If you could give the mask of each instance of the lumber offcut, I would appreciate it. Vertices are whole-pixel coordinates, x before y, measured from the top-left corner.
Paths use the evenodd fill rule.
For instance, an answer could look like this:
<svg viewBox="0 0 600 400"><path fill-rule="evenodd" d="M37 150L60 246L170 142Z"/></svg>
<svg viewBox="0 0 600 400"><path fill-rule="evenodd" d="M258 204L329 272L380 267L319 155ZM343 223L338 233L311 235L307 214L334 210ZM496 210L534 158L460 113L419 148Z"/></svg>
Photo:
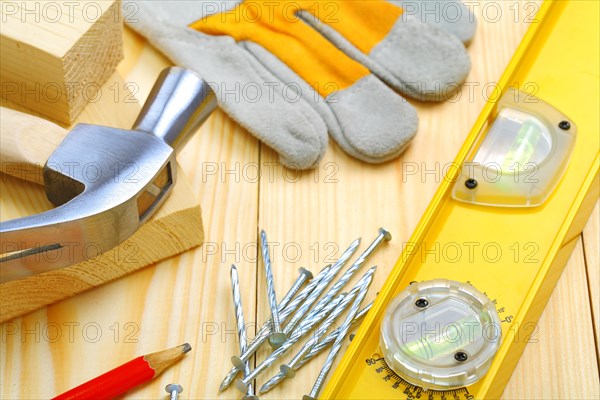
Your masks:
<svg viewBox="0 0 600 400"><path fill-rule="evenodd" d="M113 73L118 62L123 58L122 45L122 18L120 0L86 1L37 1L0 1L1 26L0 33L0 78L2 99L21 105L46 117L66 125L71 124L87 104L97 101L97 94L101 86Z"/></svg>

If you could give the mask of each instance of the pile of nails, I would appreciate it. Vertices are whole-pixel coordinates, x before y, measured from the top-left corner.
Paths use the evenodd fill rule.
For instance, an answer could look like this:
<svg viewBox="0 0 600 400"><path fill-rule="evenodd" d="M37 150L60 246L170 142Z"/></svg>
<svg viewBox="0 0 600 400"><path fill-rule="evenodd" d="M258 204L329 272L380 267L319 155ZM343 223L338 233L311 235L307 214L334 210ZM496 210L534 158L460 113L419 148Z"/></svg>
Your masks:
<svg viewBox="0 0 600 400"><path fill-rule="evenodd" d="M244 399L257 399L252 383L258 375L264 372L275 363L291 348L298 343L304 341L297 353L287 362L280 365L280 372L265 382L259 390L260 394L266 393L286 378L293 378L298 370L310 360L326 349L331 349L309 395L304 395L303 400L316 399L351 327L362 319L371 308L372 303L361 309L361 305L371 284L376 267L370 268L348 292L340 292L365 263L367 259L382 242L391 240L391 235L386 229L380 227L378 236L333 285L329 286L340 271L359 247L360 239L353 241L336 262L327 266L314 277L307 269L299 268L300 275L281 301L277 304L266 234L263 230L260 235L261 250L265 271L268 300L271 311L271 318L262 325L251 342L247 343L237 267L231 266L231 278L240 354L231 358L233 367L220 385L220 391L226 390L235 380L235 387L245 394ZM250 371L248 360L267 340L273 349L270 355ZM334 329L334 322L339 319L344 322ZM239 371L243 373L242 378L236 380Z"/></svg>

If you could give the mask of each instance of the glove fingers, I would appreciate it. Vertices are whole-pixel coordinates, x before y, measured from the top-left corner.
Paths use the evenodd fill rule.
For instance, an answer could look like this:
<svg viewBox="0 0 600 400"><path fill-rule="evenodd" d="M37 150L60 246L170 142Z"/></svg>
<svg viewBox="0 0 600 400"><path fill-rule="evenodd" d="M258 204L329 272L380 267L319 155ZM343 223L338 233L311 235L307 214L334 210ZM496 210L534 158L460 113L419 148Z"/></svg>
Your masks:
<svg viewBox="0 0 600 400"><path fill-rule="evenodd" d="M420 22L417 18L409 16L398 20L386 38L372 49L368 56L383 68L384 79L390 82L394 88L414 98L427 101L444 101L454 93L466 79L471 67L471 61L462 43L454 36L449 34L442 30Z"/></svg>
<svg viewBox="0 0 600 400"><path fill-rule="evenodd" d="M169 14L155 12L159 8L147 7L139 7L139 22L130 26L146 36L152 44L162 51L175 63L198 72L215 90L220 107L239 123L259 139L279 153L282 164L299 169L306 169L316 166L326 151L328 135L326 125L315 110L303 101L295 101L296 96L248 52L228 37L211 37L187 28L172 25L169 21L162 19ZM149 12L153 15L144 15Z"/></svg>
<svg viewBox="0 0 600 400"><path fill-rule="evenodd" d="M255 136L278 153L282 164L293 169L307 169L316 167L326 152L328 141L327 127L317 112L296 93L294 87L290 87L278 79L250 54L242 50L239 55L246 59L243 63L241 59L227 61L215 75L225 85L237 84L242 91L240 101L228 99L226 92L217 93L217 98L221 98L220 106L235 120L251 132Z"/></svg>
<svg viewBox="0 0 600 400"><path fill-rule="evenodd" d="M325 122L332 137L345 152L361 160L371 163L381 163L394 158L402 153L416 134L418 122L416 111L410 104L372 74L368 75L349 87L335 92L325 99L285 64L261 46L252 42L243 42L247 49L283 82L297 86L306 102L312 106Z"/></svg>
<svg viewBox="0 0 600 400"><path fill-rule="evenodd" d="M466 45L471 42L475 34L477 23L472 11L465 6L461 1L451 0L422 0L418 1L410 0L387 0L390 2L402 8L404 16L414 16L420 21L445 31L454 35Z"/></svg>
<svg viewBox="0 0 600 400"><path fill-rule="evenodd" d="M324 121L335 139L346 152L367 162L380 162L398 156L417 131L416 110L369 72L367 68L353 60L315 30L301 22L285 24L276 28L262 20L257 23L230 19L224 24L220 14L196 20L192 27L209 35L176 26L169 32L164 27L169 25L166 15L173 10L173 6L164 9L148 20L150 28L157 31L150 39L177 63L195 69L208 81L224 83L226 91L232 89L226 85L238 84L242 88L258 84L259 88L270 82L277 83L276 91L267 96L260 96L252 101L233 98L227 93L217 94L223 108L235 119L282 155L282 162L297 168L308 168L314 165L324 153L327 139ZM379 43L394 24L400 13L396 7L388 3L378 2L384 8L378 8L375 16L378 21L386 22L367 39L372 44ZM302 95L310 97L291 103L285 101L284 89L290 95L289 88L281 85L285 75L288 71L294 77L287 81L302 82L298 75L310 84L317 83L316 92L302 91ZM231 36L239 42L250 39L259 41L264 54L255 58L235 43ZM235 17L238 10L232 12L228 17ZM156 9L153 3L146 8Z"/></svg>
<svg viewBox="0 0 600 400"><path fill-rule="evenodd" d="M401 154L407 147L416 134L418 126L418 119L416 111L405 99L399 96L372 73L359 81L354 85L337 93L333 96L328 97L327 101L333 111L340 126L341 135L332 134L337 143L347 152L355 157L371 163L381 163L394 158Z"/></svg>
<svg viewBox="0 0 600 400"><path fill-rule="evenodd" d="M367 67L374 73L396 90L419 100L434 101L442 101L450 97L466 78L470 70L470 59L462 43L455 36L433 26L421 22L414 16L400 15L389 29L386 35L367 35L352 29L353 21L348 19L342 24L326 24L308 11L300 11L297 16L318 31L351 57ZM362 2L351 2L343 6L349 8L359 5ZM349 18L355 18L351 11L342 9ZM365 40L371 36L379 39L376 43L371 40Z"/></svg>

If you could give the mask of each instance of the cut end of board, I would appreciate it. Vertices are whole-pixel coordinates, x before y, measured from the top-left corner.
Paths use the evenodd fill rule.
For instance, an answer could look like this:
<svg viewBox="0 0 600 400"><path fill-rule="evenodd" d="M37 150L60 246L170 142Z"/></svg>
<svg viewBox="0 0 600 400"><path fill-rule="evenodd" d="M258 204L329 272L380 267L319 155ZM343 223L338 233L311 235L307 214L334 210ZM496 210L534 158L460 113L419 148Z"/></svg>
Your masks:
<svg viewBox="0 0 600 400"><path fill-rule="evenodd" d="M102 94L101 87L114 72L118 63L123 59L123 21L120 1L116 0L98 2L86 0L78 2L53 2L50 8L38 2L36 8L27 7L26 2L11 2L3 7L2 31L0 37L0 48L2 55L2 67L0 77L4 98L63 124L71 124L82 111L86 105L97 101ZM41 18L35 12L46 16Z"/></svg>

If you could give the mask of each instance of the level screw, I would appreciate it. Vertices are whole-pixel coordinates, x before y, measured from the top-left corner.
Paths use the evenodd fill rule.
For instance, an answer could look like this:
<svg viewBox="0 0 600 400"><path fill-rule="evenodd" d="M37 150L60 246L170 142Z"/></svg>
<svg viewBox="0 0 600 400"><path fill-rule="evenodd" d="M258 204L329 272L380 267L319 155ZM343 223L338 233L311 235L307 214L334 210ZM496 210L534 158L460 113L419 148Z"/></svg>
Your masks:
<svg viewBox="0 0 600 400"><path fill-rule="evenodd" d="M415 305L419 308L426 308L429 304L428 300L424 298L420 298L416 300Z"/></svg>
<svg viewBox="0 0 600 400"><path fill-rule="evenodd" d="M467 354L463 352L459 351L460 352L455 353L454 357L456 361L463 362L467 360L468 358Z"/></svg>
<svg viewBox="0 0 600 400"><path fill-rule="evenodd" d="M180 393L184 391L181 385L172 383L173 384L169 384L165 387L165 391L170 394L170 399L173 400L177 400L179 396Z"/></svg>
<svg viewBox="0 0 600 400"><path fill-rule="evenodd" d="M478 183L475 179L471 178L465 181L465 186L469 189L474 189L477 187Z"/></svg>
<svg viewBox="0 0 600 400"><path fill-rule="evenodd" d="M561 121L558 125L560 129L565 130L569 130L571 126L569 122L565 120L563 121Z"/></svg>

